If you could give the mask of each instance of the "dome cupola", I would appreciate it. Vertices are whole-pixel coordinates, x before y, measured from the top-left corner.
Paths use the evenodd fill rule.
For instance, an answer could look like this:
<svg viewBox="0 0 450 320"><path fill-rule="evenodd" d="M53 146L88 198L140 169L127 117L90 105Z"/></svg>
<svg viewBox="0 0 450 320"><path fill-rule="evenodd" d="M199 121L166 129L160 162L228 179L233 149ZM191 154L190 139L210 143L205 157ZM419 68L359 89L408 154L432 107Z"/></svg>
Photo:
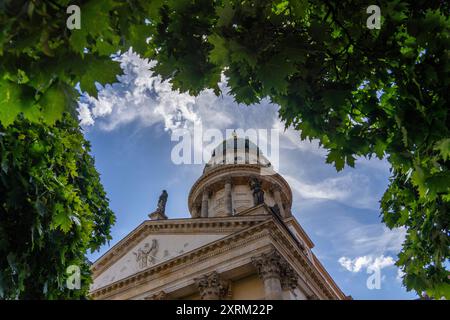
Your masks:
<svg viewBox="0 0 450 320"><path fill-rule="evenodd" d="M190 191L188 201L189 210L193 218L219 217L245 214L249 209L264 204L279 212L282 217L287 217L291 215L292 195L291 189L283 177L274 171L269 160L264 156L259 148L247 137L239 139L235 133L231 138L225 140L212 151L211 158L205 166L202 176L195 182Z"/></svg>

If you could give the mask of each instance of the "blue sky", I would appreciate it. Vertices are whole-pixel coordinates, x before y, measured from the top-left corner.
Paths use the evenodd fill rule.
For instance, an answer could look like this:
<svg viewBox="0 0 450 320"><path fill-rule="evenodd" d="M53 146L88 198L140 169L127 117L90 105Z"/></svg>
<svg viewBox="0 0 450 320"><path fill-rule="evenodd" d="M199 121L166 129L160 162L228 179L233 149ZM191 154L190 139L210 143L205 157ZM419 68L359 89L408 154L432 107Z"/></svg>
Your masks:
<svg viewBox="0 0 450 320"><path fill-rule="evenodd" d="M99 87L98 99L86 96L80 100L79 111L86 138L91 141L93 155L104 186L107 192L112 210L116 213L117 221L112 230L112 246L147 218L147 214L154 210L162 189L166 189L169 194L166 212L170 218L188 217L187 198L191 186L201 174L204 165L188 164L175 165L171 159L171 151L178 142L170 140L172 133L180 128L190 131L201 123L203 129L219 129L225 134L225 129L280 129L279 146L279 171L291 185L294 199L292 211L315 244L314 252L344 292L358 299L411 299L417 296L402 287L397 268L393 265L404 237L404 230L388 230L380 221L378 203L388 183L389 168L386 162L375 159L357 159L356 168L346 168L339 173L330 165L325 163L326 151L320 148L317 142L300 141L299 133L289 127L286 131L277 116L277 106L266 101L254 106L237 105L226 93L226 80L222 82L223 96L217 97L210 91L203 92L197 97L172 91L169 84L154 76L149 69L153 63L141 59L130 51L120 58L123 73L115 84ZM368 289L366 281L374 267L381 268L381 289ZM104 246L100 251L89 256L93 261L107 250L109 246Z"/></svg>

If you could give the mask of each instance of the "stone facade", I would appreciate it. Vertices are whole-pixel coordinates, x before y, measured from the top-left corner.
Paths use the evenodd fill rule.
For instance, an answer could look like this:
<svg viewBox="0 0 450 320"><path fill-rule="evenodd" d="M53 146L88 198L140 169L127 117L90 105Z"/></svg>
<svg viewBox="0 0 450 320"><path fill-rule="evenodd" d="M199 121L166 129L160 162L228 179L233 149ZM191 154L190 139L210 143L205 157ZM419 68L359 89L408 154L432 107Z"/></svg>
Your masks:
<svg viewBox="0 0 450 320"><path fill-rule="evenodd" d="M94 263L92 267L94 282L91 288L91 297L95 299L133 299L150 300L173 299L202 299L206 300L237 299L347 299L312 252L313 244L291 213L292 193L286 181L277 173L267 174L270 164L257 148L246 140L234 138L224 142L221 146L226 149L216 148L202 175L193 185L188 197L188 202L191 218L177 219L154 219L145 221Z"/></svg>

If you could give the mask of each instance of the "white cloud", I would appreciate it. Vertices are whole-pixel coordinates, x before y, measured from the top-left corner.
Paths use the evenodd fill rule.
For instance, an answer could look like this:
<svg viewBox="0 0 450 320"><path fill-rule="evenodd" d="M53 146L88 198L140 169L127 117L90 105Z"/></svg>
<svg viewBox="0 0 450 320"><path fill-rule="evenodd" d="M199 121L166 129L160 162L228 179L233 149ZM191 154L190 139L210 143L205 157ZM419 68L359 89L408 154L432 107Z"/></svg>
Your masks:
<svg viewBox="0 0 450 320"><path fill-rule="evenodd" d="M350 250L354 252L359 252L379 254L386 252L392 252L397 253L401 250L406 234L406 228L400 228L390 229L385 226L371 224L368 225L361 225L357 227L349 229L345 234L345 238L350 242Z"/></svg>
<svg viewBox="0 0 450 320"><path fill-rule="evenodd" d="M79 116L82 126L91 126L97 123L101 129L110 131L135 121L144 126L150 126L161 122L168 131L180 128L192 129L196 125L202 124L203 129L212 128L222 130L233 127L242 128L271 128L277 116L278 107L265 100L259 104L246 109L234 102L234 98L228 94L225 77L223 77L219 85L223 94L217 97L212 90L204 90L196 97L174 90L168 81L163 81L160 76L155 75L150 69L155 65L155 61L141 58L130 50L117 58L123 71L123 75L117 76L118 82L103 87L98 85L98 98L83 95L79 102Z"/></svg>
<svg viewBox="0 0 450 320"><path fill-rule="evenodd" d="M343 187L343 185L347 185L350 181L350 177L346 176L335 178L328 178L322 181L315 184L301 181L294 177L289 175L284 175L284 178L287 180L293 191L298 193L302 198L309 199L321 199L338 200L342 200L349 196L351 191L347 188Z"/></svg>
<svg viewBox="0 0 450 320"><path fill-rule="evenodd" d="M345 269L351 272L356 273L360 271L365 268L367 270L380 270L387 267L393 266L395 263L394 259L390 256L385 256L383 255L375 257L371 255L365 255L367 256L362 256L351 259L344 256L339 258L338 261Z"/></svg>
<svg viewBox="0 0 450 320"><path fill-rule="evenodd" d="M88 104L84 103L79 103L78 111L79 115L79 120L80 118L81 125L86 126L90 126L94 124L94 120L92 116L92 114L89 108Z"/></svg>
<svg viewBox="0 0 450 320"><path fill-rule="evenodd" d="M379 198L373 191L369 176L353 172L348 172L335 175L316 182L309 182L299 177L284 173L283 175L291 186L292 190L298 194L302 199L313 199L334 200L349 204L354 207L359 208L376 208L378 205Z"/></svg>
<svg viewBox="0 0 450 320"><path fill-rule="evenodd" d="M146 59L142 59L130 50L117 58L124 73L117 77L118 82L104 87L98 86L98 97L96 98L85 95L80 99L79 108L79 116L81 125L86 126L92 125L96 122L100 121L100 127L105 130L113 130L122 125L136 121L148 127L161 121L167 130L183 126L183 122L190 121L194 123L199 120L193 110L194 98L189 95L173 91L168 81L162 81L160 77L155 77L150 69L155 63Z"/></svg>

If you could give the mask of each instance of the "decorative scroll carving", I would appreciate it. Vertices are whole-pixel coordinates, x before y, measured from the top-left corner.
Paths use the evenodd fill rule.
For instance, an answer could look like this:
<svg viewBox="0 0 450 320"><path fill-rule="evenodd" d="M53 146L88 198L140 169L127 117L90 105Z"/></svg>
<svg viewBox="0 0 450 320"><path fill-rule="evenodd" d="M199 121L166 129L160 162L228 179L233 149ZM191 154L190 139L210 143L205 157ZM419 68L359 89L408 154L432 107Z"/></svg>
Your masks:
<svg viewBox="0 0 450 320"><path fill-rule="evenodd" d="M213 272L204 276L194 279L200 293L202 300L217 300L224 299L228 295L230 287L229 282L224 280L220 276L217 272Z"/></svg>
<svg viewBox="0 0 450 320"><path fill-rule="evenodd" d="M144 244L143 248L139 248L137 251L132 253L135 255L136 261L141 269L145 268L155 263L155 261L156 257L155 257L158 250L158 243L156 239L153 239L151 245L148 242Z"/></svg>

